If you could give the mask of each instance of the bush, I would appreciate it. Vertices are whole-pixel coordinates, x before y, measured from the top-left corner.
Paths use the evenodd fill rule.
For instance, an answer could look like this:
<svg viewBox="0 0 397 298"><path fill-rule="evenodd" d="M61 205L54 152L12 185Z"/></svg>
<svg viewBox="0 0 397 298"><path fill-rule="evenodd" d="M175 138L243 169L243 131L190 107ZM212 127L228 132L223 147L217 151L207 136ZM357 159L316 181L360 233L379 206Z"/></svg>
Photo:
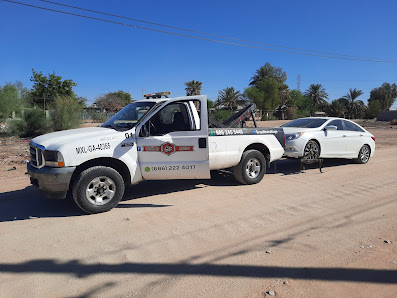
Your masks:
<svg viewBox="0 0 397 298"><path fill-rule="evenodd" d="M106 115L102 113L93 113L91 117L92 117L92 121L98 123L104 123L107 119Z"/></svg>
<svg viewBox="0 0 397 298"><path fill-rule="evenodd" d="M7 122L7 133L13 135L21 137L34 137L46 133L50 131L50 126L45 114L41 109L29 109L24 111L22 117L19 119L12 119Z"/></svg>
<svg viewBox="0 0 397 298"><path fill-rule="evenodd" d="M381 110L382 110L380 101L378 100L373 100L375 101L371 101L368 103L368 107L365 112L365 118L368 119L372 119L376 118Z"/></svg>
<svg viewBox="0 0 397 298"><path fill-rule="evenodd" d="M76 98L72 97L59 97L55 99L54 105L54 109L51 114L51 120L53 128L56 131L65 130L77 127L81 125L82 121L82 107Z"/></svg>
<svg viewBox="0 0 397 298"><path fill-rule="evenodd" d="M285 115L285 119L291 120L296 119L298 114L297 112L297 108L293 107L288 107L286 110Z"/></svg>
<svg viewBox="0 0 397 298"><path fill-rule="evenodd" d="M213 114L212 115L214 119L215 119L219 122L221 122L221 123L229 118L230 118L233 113L231 110L215 110Z"/></svg>

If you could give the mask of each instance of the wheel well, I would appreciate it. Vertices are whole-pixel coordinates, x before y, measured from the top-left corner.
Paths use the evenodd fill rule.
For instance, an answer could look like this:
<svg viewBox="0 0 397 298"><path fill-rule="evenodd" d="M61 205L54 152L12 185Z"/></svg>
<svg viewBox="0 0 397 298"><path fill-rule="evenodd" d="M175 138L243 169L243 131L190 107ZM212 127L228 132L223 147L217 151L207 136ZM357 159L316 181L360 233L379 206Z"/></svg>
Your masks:
<svg viewBox="0 0 397 298"><path fill-rule="evenodd" d="M131 184L131 177L130 172L127 166L121 161L117 159L113 158L96 158L98 159L93 159L85 162L77 167L72 176L70 183L72 186L75 180L81 172L91 167L98 166L104 166L112 168L118 172L122 177L126 186Z"/></svg>
<svg viewBox="0 0 397 298"><path fill-rule="evenodd" d="M270 152L269 150L264 144L260 143L254 143L245 148L244 152L250 150L256 150L262 153L268 163L269 159L270 161Z"/></svg>

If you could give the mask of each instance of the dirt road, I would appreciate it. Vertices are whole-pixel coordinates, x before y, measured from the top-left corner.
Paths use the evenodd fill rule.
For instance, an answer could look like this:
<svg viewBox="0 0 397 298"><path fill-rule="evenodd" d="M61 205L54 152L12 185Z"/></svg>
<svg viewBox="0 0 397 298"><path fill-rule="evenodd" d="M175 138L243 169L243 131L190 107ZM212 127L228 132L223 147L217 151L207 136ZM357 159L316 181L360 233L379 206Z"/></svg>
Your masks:
<svg viewBox="0 0 397 298"><path fill-rule="evenodd" d="M22 165L17 170L5 172L9 164L1 164L0 207L0 297L91 297L96 296L129 297L262 297L266 291L272 290L280 297L397 297L397 129L382 128L370 131L376 136L377 152L367 165L355 164L349 161L326 160L323 174L314 166L300 173L298 161L280 160L273 165L260 184L249 186L237 185L229 172L213 172L213 180L191 181L166 181L143 183L128 189L124 199L118 207L107 213L85 216L71 202L48 200L29 184Z"/></svg>

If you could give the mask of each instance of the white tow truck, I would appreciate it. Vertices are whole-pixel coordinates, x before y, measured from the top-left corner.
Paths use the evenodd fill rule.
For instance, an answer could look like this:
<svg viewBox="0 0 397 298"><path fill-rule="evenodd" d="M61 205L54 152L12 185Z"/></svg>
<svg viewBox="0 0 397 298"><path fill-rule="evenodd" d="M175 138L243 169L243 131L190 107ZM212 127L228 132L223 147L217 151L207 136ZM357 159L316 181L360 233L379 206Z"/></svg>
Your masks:
<svg viewBox="0 0 397 298"><path fill-rule="evenodd" d="M100 127L82 128L50 133L34 138L30 143L31 160L27 165L31 183L39 187L50 198L65 198L70 192L78 206L87 213L96 213L108 211L117 205L124 195L125 186L132 185L144 180L181 179L210 179L210 170L232 168L237 182L244 184L253 184L261 181L270 162L281 158L284 152L285 138L282 128L208 128L207 97L202 95L168 99L154 98L135 101L124 108Z"/></svg>

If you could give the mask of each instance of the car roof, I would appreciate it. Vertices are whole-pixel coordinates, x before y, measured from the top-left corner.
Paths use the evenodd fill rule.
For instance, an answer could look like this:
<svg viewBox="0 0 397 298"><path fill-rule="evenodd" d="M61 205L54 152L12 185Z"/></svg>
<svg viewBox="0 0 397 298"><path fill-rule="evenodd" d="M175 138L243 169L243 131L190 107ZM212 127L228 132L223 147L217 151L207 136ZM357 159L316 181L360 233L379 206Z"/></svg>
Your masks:
<svg viewBox="0 0 397 298"><path fill-rule="evenodd" d="M332 120L344 120L352 122L354 121L348 119L336 117L304 117L302 118L298 118L294 120L303 119L317 119ZM293 121L292 119L291 121Z"/></svg>

